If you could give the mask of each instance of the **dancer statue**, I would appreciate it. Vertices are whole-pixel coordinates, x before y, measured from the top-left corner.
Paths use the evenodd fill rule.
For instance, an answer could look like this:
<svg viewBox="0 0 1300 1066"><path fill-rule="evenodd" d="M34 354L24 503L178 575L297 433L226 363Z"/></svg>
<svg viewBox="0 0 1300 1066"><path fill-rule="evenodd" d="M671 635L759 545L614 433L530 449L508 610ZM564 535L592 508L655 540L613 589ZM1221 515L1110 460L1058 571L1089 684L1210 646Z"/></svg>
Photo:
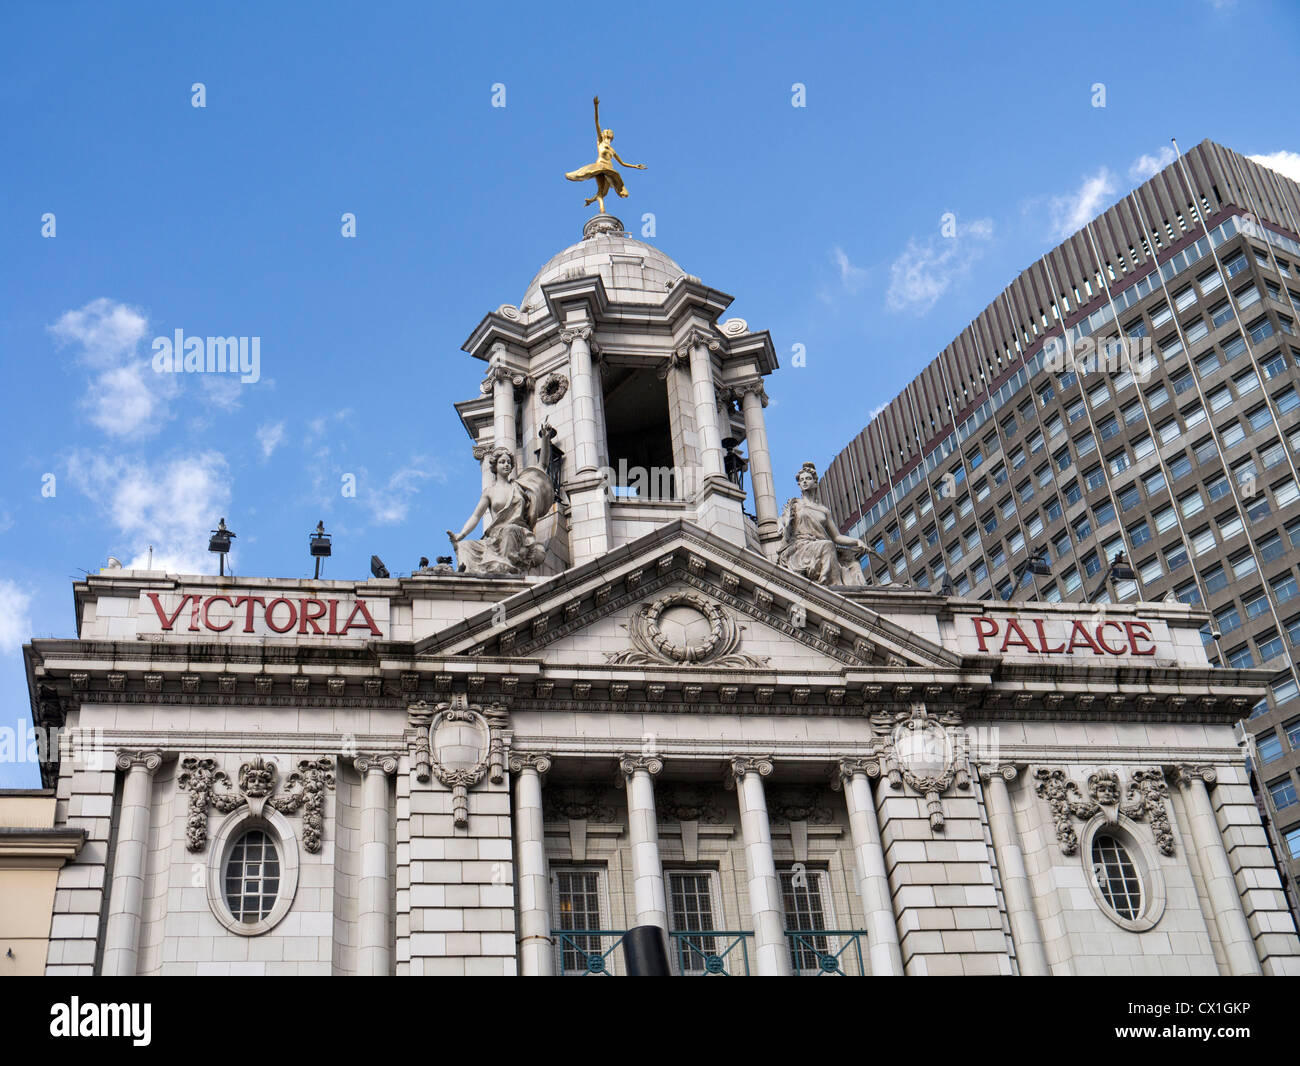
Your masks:
<svg viewBox="0 0 1300 1066"><path fill-rule="evenodd" d="M577 182L594 178L596 182L596 194L584 201L585 206L598 201L600 215L605 213L604 198L612 187L619 197L625 198L629 195L620 174L613 166L613 161L631 169L646 169L646 165L626 163L613 148L614 132L610 129L602 129L599 120L599 96L593 99L595 110L595 123L598 136L597 161L565 175L568 180Z"/></svg>
<svg viewBox="0 0 1300 1066"><path fill-rule="evenodd" d="M817 498L818 477L814 463L805 462L795 477L803 495L787 501L780 518L782 541L777 560L779 564L819 584L831 586L864 586L866 582L858 561L869 550L863 541L840 534L827 509Z"/></svg>

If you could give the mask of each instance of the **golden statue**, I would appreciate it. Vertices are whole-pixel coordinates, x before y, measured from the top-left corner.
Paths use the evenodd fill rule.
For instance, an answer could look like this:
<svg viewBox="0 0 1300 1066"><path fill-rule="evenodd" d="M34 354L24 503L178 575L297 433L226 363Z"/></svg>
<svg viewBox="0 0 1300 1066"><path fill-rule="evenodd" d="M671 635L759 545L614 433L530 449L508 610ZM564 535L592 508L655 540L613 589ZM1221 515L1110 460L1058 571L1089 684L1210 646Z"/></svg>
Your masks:
<svg viewBox="0 0 1300 1066"><path fill-rule="evenodd" d="M595 110L595 123L598 136L597 161L572 172L566 172L565 177L572 182L596 178L596 195L583 201L585 206L598 201L600 213L605 214L604 198L612 187L619 197L625 198L629 195L624 186L623 179L613 165L614 160L623 166L634 169L646 169L646 165L626 163L612 147L614 132L610 129L602 129L599 120L599 96L593 98Z"/></svg>

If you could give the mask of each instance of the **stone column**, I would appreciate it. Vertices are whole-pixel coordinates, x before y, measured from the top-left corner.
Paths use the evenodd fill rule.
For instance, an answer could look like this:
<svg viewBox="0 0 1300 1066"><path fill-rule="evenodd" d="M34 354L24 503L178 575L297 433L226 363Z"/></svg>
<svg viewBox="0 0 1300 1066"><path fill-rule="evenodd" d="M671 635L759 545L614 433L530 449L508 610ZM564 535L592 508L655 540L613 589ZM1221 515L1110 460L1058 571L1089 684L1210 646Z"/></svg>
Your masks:
<svg viewBox="0 0 1300 1066"><path fill-rule="evenodd" d="M480 466L482 490L486 490L493 481L493 475L486 460L494 447L491 443L480 443L474 445L472 451L473 456Z"/></svg>
<svg viewBox="0 0 1300 1066"><path fill-rule="evenodd" d="M984 785L984 795L993 842L1001 875L1003 892L1022 976L1051 976L1051 969L1046 957L1041 930L1033 902L1033 897L1007 784L1016 778L1019 770L1013 764L979 766L979 776Z"/></svg>
<svg viewBox="0 0 1300 1066"><path fill-rule="evenodd" d="M1231 975L1263 975L1250 928L1242 907L1241 898L1231 867L1207 787L1218 779L1213 767L1182 765L1175 768L1174 773L1185 799L1189 815L1192 840L1198 854L1210 901Z"/></svg>
<svg viewBox="0 0 1300 1066"><path fill-rule="evenodd" d="M516 776L514 815L519 906L519 939L523 976L550 976L554 974L553 946L550 934L549 885L544 839L544 820L541 779L551 766L550 756L542 754L512 753L509 767Z"/></svg>
<svg viewBox="0 0 1300 1066"><path fill-rule="evenodd" d="M510 368L504 361L504 349L496 348L491 358L489 372L480 387L484 394L491 392L493 399L493 435L496 446L508 448L519 466L516 449L517 433L514 392L516 386L523 384L524 375Z"/></svg>
<svg viewBox="0 0 1300 1066"><path fill-rule="evenodd" d="M635 925L656 925L667 931L668 925L665 885L658 843L658 826L652 777L662 772L663 762L655 757L637 757L625 755L620 758L620 768L626 779L629 833L633 868L634 887Z"/></svg>
<svg viewBox="0 0 1300 1066"><path fill-rule="evenodd" d="M679 359L689 353L689 363L703 478L715 476L726 478L716 404L716 392L710 351L719 348L718 342L710 339L699 330L691 330L684 344L677 349Z"/></svg>
<svg viewBox="0 0 1300 1066"><path fill-rule="evenodd" d="M902 976L904 972L897 924L881 838L878 817L872 796L870 778L879 775L879 764L877 759L849 758L839 760L837 779L844 791L853 843L860 897L866 921L871 972L873 976Z"/></svg>
<svg viewBox="0 0 1300 1066"><path fill-rule="evenodd" d="M590 345L593 330L589 326L562 331L561 340L569 346L573 418L573 457L577 474L594 473L599 469L599 452L598 441L601 430L597 423L594 395L595 382Z"/></svg>
<svg viewBox="0 0 1300 1066"><path fill-rule="evenodd" d="M113 863L113 873L104 945L102 973L107 976L135 976L137 971L142 906L151 819L151 789L153 776L162 763L162 753L157 751L119 751L116 755L116 769L126 770Z"/></svg>
<svg viewBox="0 0 1300 1066"><path fill-rule="evenodd" d="M736 387L736 392L740 394L748 449L749 472L760 536L764 540L776 538L778 531L778 518L774 479L763 410L769 400L760 381Z"/></svg>
<svg viewBox="0 0 1300 1066"><path fill-rule="evenodd" d="M738 796L748 875L748 890L754 936L754 952L757 974L761 976L791 976L790 949L785 934L781 892L773 855L770 826L762 778L771 774L773 765L769 758L736 757L730 761L730 771Z"/></svg>
<svg viewBox="0 0 1300 1066"><path fill-rule="evenodd" d="M363 976L387 976L391 967L390 916L394 892L389 877L389 856L390 844L387 776L396 772L399 760L393 754L363 754L353 760L354 767L362 776L362 807L360 819L359 851L357 973Z"/></svg>

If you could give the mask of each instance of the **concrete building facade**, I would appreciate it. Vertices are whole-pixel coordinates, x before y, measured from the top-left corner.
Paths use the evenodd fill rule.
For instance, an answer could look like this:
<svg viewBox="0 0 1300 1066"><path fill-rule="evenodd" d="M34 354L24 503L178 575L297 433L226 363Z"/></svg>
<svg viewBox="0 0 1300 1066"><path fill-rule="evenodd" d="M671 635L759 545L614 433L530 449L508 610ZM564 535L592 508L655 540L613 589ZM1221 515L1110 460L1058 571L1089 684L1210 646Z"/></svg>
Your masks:
<svg viewBox="0 0 1300 1066"><path fill-rule="evenodd" d="M1183 155L1022 273L834 459L820 485L841 529L870 543L875 580L939 588L982 599L1038 597L1047 602L1178 600L1211 614L1203 633L1212 664L1270 670L1268 695L1250 708L1251 768L1277 856L1292 885L1300 871L1300 666L1300 336L1300 185L1208 140ZM1050 574L1018 576L1035 549L1045 551ZM1110 564L1122 550L1135 575L1111 581Z"/></svg>

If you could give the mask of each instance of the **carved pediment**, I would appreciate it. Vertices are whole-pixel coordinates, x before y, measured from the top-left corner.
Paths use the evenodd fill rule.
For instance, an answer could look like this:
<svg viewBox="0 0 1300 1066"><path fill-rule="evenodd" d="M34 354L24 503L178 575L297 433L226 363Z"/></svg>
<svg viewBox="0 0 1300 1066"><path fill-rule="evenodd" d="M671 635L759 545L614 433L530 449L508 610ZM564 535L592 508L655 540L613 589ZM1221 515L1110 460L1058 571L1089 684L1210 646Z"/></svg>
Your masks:
<svg viewBox="0 0 1300 1066"><path fill-rule="evenodd" d="M771 648L755 646L755 637L761 630L763 646L780 641L809 659L810 669L844 670L872 666L951 670L959 665L959 657L885 619L865 607L780 568L755 552L739 549L680 520L615 550L600 560L572 569L490 606L443 634L435 634L416 644L416 655L550 659L588 639L601 650L597 665L752 670L773 670Z"/></svg>

